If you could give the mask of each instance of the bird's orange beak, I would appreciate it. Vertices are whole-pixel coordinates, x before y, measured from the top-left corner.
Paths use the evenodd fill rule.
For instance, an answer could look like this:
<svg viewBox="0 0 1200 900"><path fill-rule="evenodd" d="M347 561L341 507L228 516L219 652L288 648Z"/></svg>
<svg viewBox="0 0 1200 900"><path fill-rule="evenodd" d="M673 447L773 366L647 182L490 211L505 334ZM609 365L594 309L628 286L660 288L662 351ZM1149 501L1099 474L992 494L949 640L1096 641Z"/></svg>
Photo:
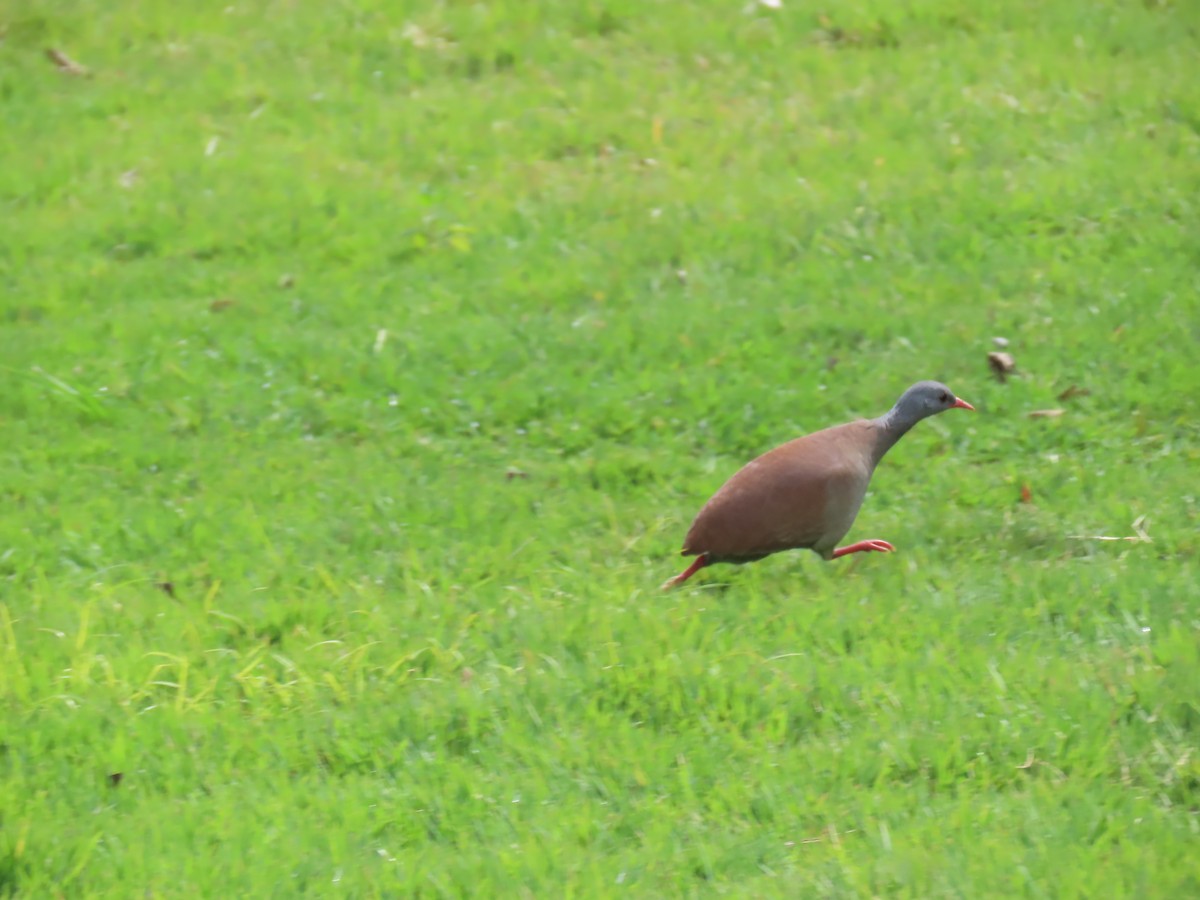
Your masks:
<svg viewBox="0 0 1200 900"><path fill-rule="evenodd" d="M960 398L956 398L956 402L952 408L960 408L965 409L971 411L975 411L975 408L970 404L964 400Z"/></svg>

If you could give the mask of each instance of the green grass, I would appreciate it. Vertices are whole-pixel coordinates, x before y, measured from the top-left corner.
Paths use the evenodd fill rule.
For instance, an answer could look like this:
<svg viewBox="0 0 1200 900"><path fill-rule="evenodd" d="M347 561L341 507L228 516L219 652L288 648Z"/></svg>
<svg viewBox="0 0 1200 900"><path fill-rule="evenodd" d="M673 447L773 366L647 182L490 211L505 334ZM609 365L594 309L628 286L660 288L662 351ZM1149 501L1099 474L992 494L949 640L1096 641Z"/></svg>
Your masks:
<svg viewBox="0 0 1200 900"><path fill-rule="evenodd" d="M1200 459L1200 15L1192 2L914 3L633 3L124 3L0 0L0 896L890 896L1179 897L1200 895L1200 522L1196 476ZM900 552L826 564L808 553L707 570L676 594L658 593L698 506L746 459L801 432L885 410L911 381L940 378L980 409L923 422L884 462L850 539L887 538ZM1008 337L1020 377L997 384L984 360L995 336ZM91 69L91 78L57 72L44 50L55 46ZM1087 536L1126 536L1142 515L1152 542L1102 542Z"/></svg>

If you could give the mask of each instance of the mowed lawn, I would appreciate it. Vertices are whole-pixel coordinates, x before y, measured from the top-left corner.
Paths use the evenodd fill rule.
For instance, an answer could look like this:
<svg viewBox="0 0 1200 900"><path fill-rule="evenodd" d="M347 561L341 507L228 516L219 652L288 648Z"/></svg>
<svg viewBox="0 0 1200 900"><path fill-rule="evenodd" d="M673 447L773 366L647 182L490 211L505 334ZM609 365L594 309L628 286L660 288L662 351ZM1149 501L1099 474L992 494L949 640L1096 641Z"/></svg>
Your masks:
<svg viewBox="0 0 1200 900"><path fill-rule="evenodd" d="M1200 895L1200 10L1191 2L796 2L229 2L0 0L0 895L17 897L822 896L1179 898ZM660 593L695 510L745 460L803 432L885 411L909 383L939 378L979 409L922 422L883 462L850 539L889 539L898 550L825 563L809 552L705 570L678 592ZM988 368L1001 337L1018 370L1003 383Z"/></svg>

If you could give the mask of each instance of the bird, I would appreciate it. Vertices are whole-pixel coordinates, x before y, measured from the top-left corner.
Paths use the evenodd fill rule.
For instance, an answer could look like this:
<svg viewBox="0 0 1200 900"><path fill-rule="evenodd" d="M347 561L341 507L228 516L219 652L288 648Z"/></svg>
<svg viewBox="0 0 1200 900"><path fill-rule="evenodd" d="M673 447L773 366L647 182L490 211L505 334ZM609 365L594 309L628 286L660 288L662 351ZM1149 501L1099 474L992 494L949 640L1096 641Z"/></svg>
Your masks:
<svg viewBox="0 0 1200 900"><path fill-rule="evenodd" d="M860 552L894 552L895 546L881 539L864 540L840 548L836 546L849 531L862 504L874 470L887 451L919 421L950 409L975 409L938 381L920 381L908 388L888 412L877 418L859 420L802 436L765 453L743 466L716 492L695 517L684 539L681 555L697 557L683 572L662 584L664 591L682 584L702 568L717 563L747 564L778 552L795 549L810 549L827 561Z"/></svg>

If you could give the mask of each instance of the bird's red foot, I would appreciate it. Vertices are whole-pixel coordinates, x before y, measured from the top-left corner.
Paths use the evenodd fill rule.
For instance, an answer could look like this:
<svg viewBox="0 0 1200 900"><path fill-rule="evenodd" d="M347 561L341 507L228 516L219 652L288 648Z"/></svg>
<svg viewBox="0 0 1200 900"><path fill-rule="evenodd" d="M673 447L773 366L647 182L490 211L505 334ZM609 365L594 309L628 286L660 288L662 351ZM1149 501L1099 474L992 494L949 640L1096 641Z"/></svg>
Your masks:
<svg viewBox="0 0 1200 900"><path fill-rule="evenodd" d="M836 550L832 553L832 558L836 558L854 553L871 551L878 552L893 552L896 548L888 542L883 540L874 539L861 541Z"/></svg>
<svg viewBox="0 0 1200 900"><path fill-rule="evenodd" d="M681 584L691 577L698 570L708 565L709 561L706 555L702 554L697 557L685 571L669 579L661 585L661 590L668 590Z"/></svg>

